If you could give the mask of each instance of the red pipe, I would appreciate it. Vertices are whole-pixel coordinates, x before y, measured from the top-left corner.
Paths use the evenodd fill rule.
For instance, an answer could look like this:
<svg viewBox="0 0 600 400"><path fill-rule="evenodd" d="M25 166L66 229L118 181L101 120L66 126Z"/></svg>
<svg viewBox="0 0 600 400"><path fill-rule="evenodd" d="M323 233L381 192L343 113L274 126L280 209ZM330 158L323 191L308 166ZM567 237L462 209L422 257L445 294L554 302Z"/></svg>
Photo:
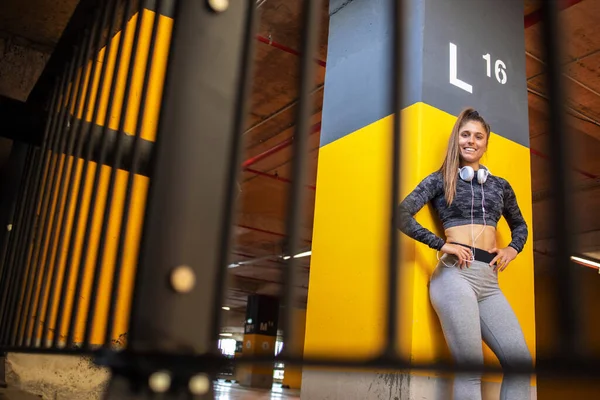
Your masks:
<svg viewBox="0 0 600 400"><path fill-rule="evenodd" d="M274 41L261 35L257 35L256 37L259 42L263 43L268 45L279 49L291 54L298 56L300 56L300 53L296 50ZM324 61L319 59L315 59L316 63L323 67L326 67L326 62Z"/></svg>
<svg viewBox="0 0 600 400"><path fill-rule="evenodd" d="M525 29L537 24L542 20L542 13L541 9L539 9L525 16L524 21L524 25ZM559 6L561 11L564 10L581 2L583 0L563 0Z"/></svg>
<svg viewBox="0 0 600 400"><path fill-rule="evenodd" d="M242 168L246 169L252 165L278 152L291 145L295 137L291 137L261 153L246 160L242 164ZM315 133L320 131L321 127L321 123L319 122L311 126L309 133L310 136Z"/></svg>

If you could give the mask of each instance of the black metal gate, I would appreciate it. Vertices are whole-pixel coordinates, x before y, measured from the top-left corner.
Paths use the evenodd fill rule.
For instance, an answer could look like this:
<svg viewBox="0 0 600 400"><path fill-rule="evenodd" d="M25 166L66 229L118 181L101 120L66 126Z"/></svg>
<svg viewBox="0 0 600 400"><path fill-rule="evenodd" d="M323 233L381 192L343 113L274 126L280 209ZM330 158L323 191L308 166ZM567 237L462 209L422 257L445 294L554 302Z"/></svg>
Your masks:
<svg viewBox="0 0 600 400"><path fill-rule="evenodd" d="M39 133L39 144L23 147L26 157L15 198L6 209L9 232L5 237L1 272L0 345L3 351L94 355L98 363L109 366L113 372L109 398L149 398L164 391L164 398L179 398L181 393L212 399L212 378L231 361L216 351L229 254L243 134L252 71L256 0L82 0L28 101L33 111L43 112L45 125ZM587 359L578 347L579 320L570 257L573 247L569 216L568 153L564 125L560 76L558 1L542 2L544 42L548 64L555 205L555 236L561 244L554 259L561 351L535 367L515 366L508 373L599 374L600 360ZM300 252L300 228L312 86L320 0L305 0L302 7L302 37L298 106L287 227L290 255ZM478 366L441 364L417 365L397 355L398 247L390 245L387 295L386 352L369 362L330 358L304 359L285 351L276 358L280 362L308 365L458 371L482 369ZM395 109L391 210L398 204L400 177L400 106L403 93L400 76L395 74L392 101ZM292 332L291 310L296 306L296 261L290 257L285 268L283 298L286 311L282 327L285 336ZM392 72L402 70L402 31L395 23ZM124 320L129 327L126 349L117 349L111 338L119 335L116 326ZM116 233L115 259L106 260L110 231ZM141 235L129 234L134 218L144 223ZM234 363L274 362L275 358L245 358ZM397 243L396 222L391 221L388 243ZM403 2L397 1L393 18L400 22ZM144 216L134 215L134 205L146 204ZM122 297L125 292L133 292L132 299ZM81 303L82 292L91 300Z"/></svg>

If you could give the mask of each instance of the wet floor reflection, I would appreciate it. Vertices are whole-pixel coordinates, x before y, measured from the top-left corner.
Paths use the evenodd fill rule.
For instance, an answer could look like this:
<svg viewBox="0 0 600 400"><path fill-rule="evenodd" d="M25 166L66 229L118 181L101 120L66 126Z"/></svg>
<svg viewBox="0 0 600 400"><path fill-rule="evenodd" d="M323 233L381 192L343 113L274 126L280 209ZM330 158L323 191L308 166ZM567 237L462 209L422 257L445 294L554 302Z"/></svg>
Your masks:
<svg viewBox="0 0 600 400"><path fill-rule="evenodd" d="M226 383L223 381L219 381L215 386L215 400L300 400L300 395L298 390L283 390L280 385L274 385L271 391L241 387L237 384Z"/></svg>

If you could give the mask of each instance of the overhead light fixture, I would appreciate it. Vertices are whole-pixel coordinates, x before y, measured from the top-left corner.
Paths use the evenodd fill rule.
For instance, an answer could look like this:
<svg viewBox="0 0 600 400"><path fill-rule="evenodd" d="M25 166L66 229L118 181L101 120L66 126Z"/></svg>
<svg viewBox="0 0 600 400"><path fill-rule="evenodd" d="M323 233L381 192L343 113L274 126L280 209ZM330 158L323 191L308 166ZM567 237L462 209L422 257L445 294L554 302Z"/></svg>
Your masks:
<svg viewBox="0 0 600 400"><path fill-rule="evenodd" d="M590 260L580 257L575 256L571 256L571 260L572 260L578 263L589 267L596 268L598 269L600 274L600 263L595 261Z"/></svg>
<svg viewBox="0 0 600 400"><path fill-rule="evenodd" d="M234 335L231 333L221 333L218 335L226 337L230 337Z"/></svg>
<svg viewBox="0 0 600 400"><path fill-rule="evenodd" d="M300 258L309 256L313 253L312 252L310 249L309 251L303 252L295 255L294 258ZM284 256L283 259L287 260L291 258L290 256Z"/></svg>
<svg viewBox="0 0 600 400"><path fill-rule="evenodd" d="M226 306L223 306L222 309L228 311L230 310L230 307Z"/></svg>

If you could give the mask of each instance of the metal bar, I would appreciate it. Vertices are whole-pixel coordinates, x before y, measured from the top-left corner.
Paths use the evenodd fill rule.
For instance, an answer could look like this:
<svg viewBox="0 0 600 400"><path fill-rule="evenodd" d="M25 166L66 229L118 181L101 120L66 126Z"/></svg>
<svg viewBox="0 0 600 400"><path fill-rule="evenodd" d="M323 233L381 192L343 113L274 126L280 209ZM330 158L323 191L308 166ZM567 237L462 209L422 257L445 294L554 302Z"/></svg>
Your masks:
<svg viewBox="0 0 600 400"><path fill-rule="evenodd" d="M559 21L558 15L560 10L559 2L542 2L541 10L543 17L542 31L545 54L545 58L548 62L547 67L547 82L549 102L549 127L550 153L553 161L551 165L554 181L552 188L554 192L554 206L553 224L556 249L554 260L557 299L559 311L556 329L560 334L560 352L558 356L568 360L579 354L578 341L580 337L579 292L576 286L573 266L570 258L573 253L573 223L571 215L572 206L571 195L571 187L568 171L570 163L570 146L565 131L565 121L563 104L564 94L560 62L562 45L560 38Z"/></svg>
<svg viewBox="0 0 600 400"><path fill-rule="evenodd" d="M89 246L89 238L88 234L89 230L90 219L88 214L88 218L84 227L85 232L83 244L81 248L82 254L79 261L79 267L76 274L76 285L73 300L72 310L68 326L67 343L67 347L73 347L75 338L75 327L79 314L80 302L82 297L83 285L83 278L86 271L85 258L84 254ZM85 181L87 174L92 147L91 141L90 141L83 156L83 163L80 184L78 190L75 217L74 221L79 219L85 191L86 183ZM114 7L115 0L110 0L108 4L103 4L101 22L99 29L96 33L95 44L93 52L94 56L99 53L102 45L102 32L108 21L109 14L108 12L111 5ZM100 70L100 74L97 92L93 102L93 109L91 121L96 122L99 104L102 95L103 83L108 62L103 62ZM72 256L75 246L75 240L76 235L71 235L68 253L67 262L72 262ZM86 103L90 100L92 85L89 85ZM91 76L95 78L95 71L96 63L93 62ZM93 204L90 200L88 213L93 210ZM76 227L74 226L71 233L77 231ZM87 103L83 110L88 110ZM107 52L104 57L108 57Z"/></svg>
<svg viewBox="0 0 600 400"><path fill-rule="evenodd" d="M62 73L61 92L57 100L61 105L57 116L52 109L48 118L41 151L36 166L36 171L31 195L26 198L25 215L22 223L23 227L19 240L15 243L16 249L14 261L20 273L15 276L15 292L7 304L10 310L11 332L11 344L14 344L20 315L16 317L18 301L21 296L20 292L24 294L23 278L28 277L28 272L23 264L24 260L29 248L31 232L34 228L35 215L38 208L38 202L42 196L42 184L48 180L51 165L52 155L56 148L59 137L59 132L65 121L65 116L68 112L62 104L68 102L72 105L75 85L72 86L70 96L66 96L69 92L69 78L73 77L75 66L70 62ZM21 287L16 288L17 284Z"/></svg>
<svg viewBox="0 0 600 400"><path fill-rule="evenodd" d="M20 142L13 142L9 157L4 167L5 172L2 181L2 201L0 205L1 214L0 225L0 275L2 280L0 287L4 287L5 281L6 254L8 250L8 245L11 238L12 225L17 206L21 206L24 192L26 187L30 181L32 169L33 154L32 147ZM56 86L52 97L56 96L57 89Z"/></svg>
<svg viewBox="0 0 600 400"><path fill-rule="evenodd" d="M67 155L73 153L76 138L73 130L69 130L66 139L65 158L59 180L58 197L56 201L56 205L53 210L49 228L50 234L44 234L44 248L46 241L50 240L50 242L43 269L43 276L41 283L40 295L34 302L30 312L37 309L35 321L31 334L33 340L38 330L42 320L41 316L43 309L45 294L49 281L53 279L54 272L57 268L56 259L61 247L56 246L59 235L58 229L64 229L63 225L58 225L58 217L60 206L63 201L68 172L76 170L77 164L77 160L74 156L70 161ZM62 222L67 222L69 207L64 205ZM106 48L104 61L103 65L107 65L107 59L110 53L110 40L109 44ZM27 317L27 323L25 331L28 335L31 322L33 316ZM52 257L52 249L56 248L56 253ZM72 174L69 175L69 183L72 182ZM49 291L47 296L53 296L53 292ZM102 76L98 85L102 86ZM98 92L97 100L102 95ZM48 300L46 306L50 305ZM111 25L110 33L113 30ZM93 76L90 81L91 84Z"/></svg>
<svg viewBox="0 0 600 400"><path fill-rule="evenodd" d="M69 158L65 155L64 160L62 164L57 171L55 170L52 175L52 182L49 188L51 191L51 199L48 206L50 210L46 212L39 232L40 237L36 242L42 241L42 244L36 249L33 263L35 277L30 300L25 312L26 318L21 340L24 340L30 333L31 322L34 317L32 313L37 307L38 300L43 293L40 287L40 296L37 295L37 288L40 284L40 278L43 278L42 282L46 282L48 278L48 270L45 268L50 266L49 261L51 257L51 247L47 247L50 237L55 238L56 233L46 234L48 228L51 232L55 228L56 218L59 209L68 169ZM66 149L73 148L75 137L73 129L65 129L63 133L57 153L57 163L60 163L60 159L61 155L67 153ZM96 63L96 59L89 59L92 64L90 77L88 82L87 97L91 95L93 89L95 76L94 67ZM101 96L100 89L102 86L102 77L101 75L96 98L96 103ZM73 157L71 169L75 169L77 165L77 160ZM81 119L84 120L87 107L84 106ZM46 254L46 263L42 268L43 254ZM100 48L100 42L98 42L96 50L95 55ZM107 64L105 61L103 67L103 71ZM74 111L75 117L77 117L77 110ZM101 29L99 31L99 38L101 38ZM83 182L85 179L85 173L82 177ZM104 19L101 28L105 26ZM104 57L109 57L106 53ZM58 186L58 190L53 190ZM68 211L67 207L64 211Z"/></svg>
<svg viewBox="0 0 600 400"><path fill-rule="evenodd" d="M52 346L56 348L61 333L63 330L63 316L65 311L68 283L71 273L72 267L75 262L73 259L73 242L76 234L81 205L78 197L78 202L74 210L72 226L69 237L69 245L65 263L65 268L63 272L63 278L55 325L55 332L53 339ZM91 59L92 55L97 54L98 45L94 47L95 42L100 41L95 39L100 36L101 25L98 27L101 7L97 7L91 21L92 27L91 32L86 30L86 35L81 48L86 50L84 54L83 50L80 55L82 58L82 79L79 86L83 87L85 75L84 61ZM72 168L69 180L69 188L67 189L66 210L70 208L73 192L73 187L77 168ZM92 85L90 82L84 95L82 116L88 108ZM82 124L78 123L78 120L74 120L72 130L77 133L75 135L79 140L82 136ZM79 158L81 152L82 140L76 142L75 158ZM90 77L95 77L96 62L92 62L90 68ZM79 188L81 190L84 185L85 171L82 170ZM77 104L74 114L76 118L79 108L79 102L81 98L78 90L77 99ZM71 309L75 306L75 298ZM62 248L62 242L58 245Z"/></svg>
<svg viewBox="0 0 600 400"><path fill-rule="evenodd" d="M74 184L77 167L77 159L74 157L71 164L71 168L68 180L68 186L66 190L66 195L64 211L60 224L60 229L57 235L59 238L57 246L57 250L51 262L55 269L61 265L61 252L64 242L64 237L68 220L71 198L72 188ZM48 303L44 314L41 341L41 346L46 346L49 330L50 332L50 321L52 317L52 311L54 304L54 299L57 294L55 293L57 282L60 272L56 270L52 277L52 282L50 286ZM83 61L89 59L90 51L91 36L88 32L85 36L79 51L78 56L77 65L81 65L82 73L78 85L79 88L83 88L85 72ZM75 132L77 132L78 120L74 120L72 125L68 148L73 148L73 141L76 137ZM81 97L78 88L77 99L77 103L75 106L75 117L79 109ZM55 330L55 338L59 337L61 331ZM63 289L67 286L63 275ZM75 217L73 220L73 226L77 226ZM62 320L58 317L56 321ZM56 311L59 315L61 311ZM66 173L66 169L62 172ZM86 53L84 58L84 51Z"/></svg>
<svg viewBox="0 0 600 400"><path fill-rule="evenodd" d="M135 169L129 173L125 199L124 203L115 262L115 269L113 275L113 280L110 291L110 303L104 341L105 345L110 345L114 328L116 308L117 308L124 254L124 247L126 239L129 216L129 210L131 201L135 170L138 162L131 157L131 168ZM123 143L123 136L126 118L128 114L128 108L131 91L131 84L135 68L135 57L137 53L141 28L143 24L144 6L140 3L138 18L134 33L131 56L128 69L122 107L117 135L117 140L113 154L114 156L114 164L111 174L107 198L109 210L112 204L114 187L116 183L116 178L117 170L123 162L121 158ZM140 145L133 145L138 139L139 135L136 134L131 144L131 152ZM140 103L140 107L144 107L144 103ZM101 237L101 243L103 243L102 235Z"/></svg>
<svg viewBox="0 0 600 400"><path fill-rule="evenodd" d="M284 312L282 322L284 343L290 343L294 329L293 309L298 307L297 276L297 259L293 256L299 252L300 248L302 219L304 215L304 207L306 196L304 189L306 182L307 156L310 131L310 116L312 105L310 97L311 88L315 78L315 66L313 58L317 48L319 37L321 0L307 0L303 2L302 13L302 30L301 59L299 65L299 98L296 120L296 131L293 144L292 173L292 180L289 195L286 223L289 256L284 271L284 284L282 292Z"/></svg>
<svg viewBox="0 0 600 400"><path fill-rule="evenodd" d="M25 337L25 327L27 323L30 300L33 298L36 284L38 280L37 275L38 266L37 261L41 239L44 235L44 229L40 227L40 220L43 227L45 228L46 217L49 212L52 189L55 183L57 164L59 164L59 155L50 148L49 163L45 179L39 184L44 186L41 195L40 213L37 216L37 195L30 210L31 216L31 225L28 224L29 231L22 246L20 257L17 262L21 269L24 269L23 282L24 286L17 300L21 302L20 311L18 314L12 338L12 344L22 345ZM58 135L58 147L62 144L64 135L59 130ZM31 243L31 252L29 251Z"/></svg>
<svg viewBox="0 0 600 400"><path fill-rule="evenodd" d="M215 291L214 282L220 266L219 251L222 238L220 229L223 216L227 211L223 197L229 189L226 184L229 168L229 156L236 127L237 93L242 77L241 64L248 2L229 2L227 9L221 12L210 8L206 2L194 0L181 0L176 3L175 20L168 63L150 186L130 325L129 347L131 351L149 350L179 353L183 352L206 353L216 347L212 330ZM218 86L218 95L212 90Z"/></svg>
<svg viewBox="0 0 600 400"><path fill-rule="evenodd" d="M86 221L84 225L84 236L81 248L82 254L80 258L79 278L83 278L87 270L88 258L90 254L91 243L92 227L96 214L98 188L102 171L102 164L96 164L91 184L92 188ZM108 40L105 48L104 57L101 69L98 86L98 92L94 101L94 106L91 120L94 124L97 120L102 98L105 90L104 83L108 66L108 59L111 52L113 40ZM82 316L84 320L87 320L84 326L83 337L83 347L89 348L90 344L87 341L90 337L86 331L89 322L87 311L95 306L95 297L88 296L88 307L85 314ZM109 32L113 31L116 24L118 0L110 0L106 6L106 10L110 9L110 23ZM94 136L90 136L90 140L87 144L84 159L84 170L90 161L92 152L95 146L94 140ZM74 327L79 315L79 307L77 307L71 315L71 332L74 332ZM78 281L75 294L75 299L82 299L81 292L83 288L83 279ZM112 102L111 97L114 97L114 80L112 80L109 90L109 102ZM97 286L98 277L95 270L93 280ZM107 108L106 118L107 122L110 117L110 110ZM68 335L68 343L73 344L72 337L74 336ZM105 152L106 141L102 140L104 147L101 151ZM114 75L118 73L116 69ZM82 190L83 186L79 188Z"/></svg>
<svg viewBox="0 0 600 400"><path fill-rule="evenodd" d="M61 34L61 38L37 81L28 98L27 103L33 106L44 103L47 98L47 94L56 76L61 75L64 65L64 61L69 59L72 53L73 46L80 42L81 34L89 28L88 24L92 15L97 8L97 5L103 0L80 0L77 5L67 25Z"/></svg>
<svg viewBox="0 0 600 400"><path fill-rule="evenodd" d="M21 248L26 232L25 215L29 210L33 201L31 194L35 189L35 183L31 180L27 183L24 203L17 216L13 236L14 239L7 255L7 263L10 267L10 275L7 276L7 280L9 289L5 295L2 302L2 318L0 323L2 327L0 334L0 343L4 344L8 343L14 322L14 316L16 311L14 306L16 297L19 290L18 282L20 282L19 278L22 274L22 269L19 269L15 261L18 252ZM38 165L41 154L34 150L34 165Z"/></svg>
<svg viewBox="0 0 600 400"><path fill-rule="evenodd" d="M139 167L140 149L139 145L142 132L142 127L146 109L147 97L150 83L150 79L154 57L154 52L158 34L158 29L160 21L160 14L164 13L165 1L158 0L155 6L156 13L154 17L145 71L136 123L136 127L134 139L132 144L133 154L128 176L125 199L123 207L123 215L120 235L117 253L117 264L121 273L124 261L124 251L128 228L135 183L135 176L136 172ZM111 302L111 308L116 311L116 305L118 298L117 292ZM168 0L166 5L173 6ZM139 10L142 14L143 8ZM140 19L140 27L142 22Z"/></svg>
<svg viewBox="0 0 600 400"><path fill-rule="evenodd" d="M6 254L3 254L2 262L3 266L2 281L2 297L0 305L0 337L6 332L6 315L8 311L7 306L9 296L17 287L13 284L14 278L17 274L15 264L9 261L15 250L15 245L22 230L23 217L27 195L31 190L33 180L32 178L34 166L36 165L36 159L37 153L34 148L30 148L26 163L25 179L21 183L21 192L17 200L15 212L16 217L10 215L9 224L7 227L8 235Z"/></svg>
<svg viewBox="0 0 600 400"><path fill-rule="evenodd" d="M239 67L240 80L236 100L235 121L228 165L227 190L225 197L225 206L222 220L219 258L215 284L215 296L213 302L213 316L212 331L213 335L212 342L218 343L222 313L219 305L223 304L227 274L227 269L230 264L231 258L233 225L237 199L239 194L237 184L240 173L239 167L244 143L244 127L249 111L249 99L251 92L253 71L254 47L254 42L253 38L255 34L257 21L257 12L252 0L247 0L248 3L244 26L245 26L244 41L242 45L243 52Z"/></svg>
<svg viewBox="0 0 600 400"><path fill-rule="evenodd" d="M401 117L403 94L403 60L404 56L403 35L403 12L404 0L393 1L390 17L393 30L393 37L391 41L392 64L391 71L392 88L390 101L393 108L394 118L392 136L390 183L390 199L391 221L389 225L388 259L386 337L386 344L382 357L395 357L398 353L398 336L399 332L398 321L398 303L399 267L398 262L399 258L397 209L399 202L399 196L401 172Z"/></svg>
<svg viewBox="0 0 600 400"><path fill-rule="evenodd" d="M9 247L9 243L13 237L12 232L15 213L18 213L22 207L25 192L31 181L33 154L33 148L22 143L14 142L12 148L8 161L4 167L6 171L2 184L2 204L0 208L2 213L2 221L0 221L1 248L0 251L0 292L5 294L8 289L7 275L10 268L5 261Z"/></svg>
<svg viewBox="0 0 600 400"><path fill-rule="evenodd" d="M85 327L84 332L84 346L90 346L91 342L91 336L94 322L100 279L103 267L106 236L110 220L110 200L114 193L114 181L112 186L108 188L108 192L104 204L100 235L98 245L96 262L94 268L94 273L89 300ZM108 144L108 137L106 133L114 107L115 90L117 86L117 80L120 70L123 49L126 36L127 20L123 19L121 27L121 35L115 60L115 66L111 82L105 119L99 158L96 168L94 179L91 204L94 204L94 210L90 209L89 218L90 226L93 221L97 200L96 198L100 181L100 175L107 156ZM111 26L111 32L116 23L116 15L117 5L115 4ZM127 0L125 7L125 13L128 14L131 7L131 0ZM116 168L113 166L111 170L111 178L116 175ZM159 19L157 13L155 18ZM87 251L84 260L88 255ZM109 53L108 46L106 52Z"/></svg>

